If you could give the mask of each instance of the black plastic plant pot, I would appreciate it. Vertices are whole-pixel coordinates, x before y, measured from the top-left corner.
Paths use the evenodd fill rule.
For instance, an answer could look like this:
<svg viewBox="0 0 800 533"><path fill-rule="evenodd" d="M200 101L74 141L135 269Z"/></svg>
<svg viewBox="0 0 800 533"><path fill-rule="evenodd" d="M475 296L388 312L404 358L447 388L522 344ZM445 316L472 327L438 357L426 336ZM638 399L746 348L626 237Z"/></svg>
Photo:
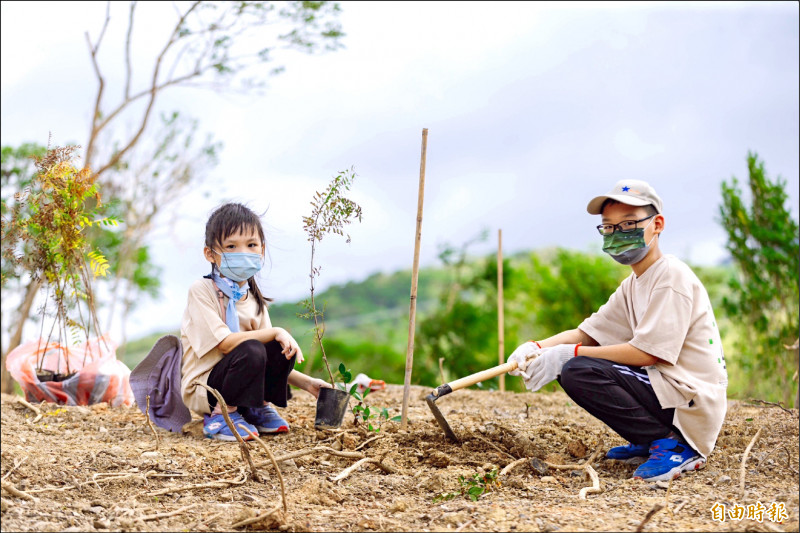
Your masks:
<svg viewBox="0 0 800 533"><path fill-rule="evenodd" d="M350 394L340 389L328 388L321 388L316 406L315 429L322 429L337 428L341 426L349 405Z"/></svg>
<svg viewBox="0 0 800 533"><path fill-rule="evenodd" d="M51 381L56 382L60 382L65 380L73 376L75 372L68 374L55 373L55 372L48 370L37 370L36 374L37 378L40 382L47 382Z"/></svg>

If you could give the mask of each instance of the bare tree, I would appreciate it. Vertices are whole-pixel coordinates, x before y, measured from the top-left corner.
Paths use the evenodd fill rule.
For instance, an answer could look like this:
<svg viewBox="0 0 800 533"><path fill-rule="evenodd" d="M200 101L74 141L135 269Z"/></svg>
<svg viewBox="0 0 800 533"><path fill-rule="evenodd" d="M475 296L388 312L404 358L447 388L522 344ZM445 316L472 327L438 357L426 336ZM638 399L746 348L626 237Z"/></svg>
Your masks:
<svg viewBox="0 0 800 533"><path fill-rule="evenodd" d="M167 90L178 87L199 87L219 91L260 92L266 85L266 78L284 71L284 65L277 62L284 51L293 50L309 53L340 48L341 28L337 18L340 11L339 3L322 1L264 2L218 2L195 1L173 3L174 21L160 48L142 73L136 66L144 64L137 56L137 36L152 42L160 37L140 30L142 9L161 9L162 3L129 3L122 61L124 72L120 94L110 99L100 53L111 19L111 2L107 2L105 19L96 38L85 35L93 68L98 83L83 163L94 171L104 196L119 201L119 210L115 213L121 220L122 239L113 266L115 277L109 288L109 326L121 299L123 324L138 291L149 289L136 282L137 268L150 265L141 259L156 217L170 207L190 185L196 184L216 162L216 154L221 145L209 138L198 147L194 142L198 124L176 112L163 113L158 104L160 96ZM26 307L19 312L19 335L13 335L3 354L3 368L6 354L20 344L22 327L29 317L39 287L31 279L23 291ZM151 133L151 124L158 115L163 116L158 134ZM2 383L2 391L10 391L12 383L6 378Z"/></svg>

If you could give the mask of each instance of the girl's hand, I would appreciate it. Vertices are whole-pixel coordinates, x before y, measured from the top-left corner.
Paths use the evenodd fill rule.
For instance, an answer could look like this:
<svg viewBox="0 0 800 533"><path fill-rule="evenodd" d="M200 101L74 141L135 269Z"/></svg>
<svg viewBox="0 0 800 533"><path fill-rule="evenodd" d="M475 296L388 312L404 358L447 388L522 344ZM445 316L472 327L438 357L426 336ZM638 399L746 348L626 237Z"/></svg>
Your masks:
<svg viewBox="0 0 800 533"><path fill-rule="evenodd" d="M330 383L326 381L316 378L310 378L305 390L311 394L317 399L321 388L332 388Z"/></svg>
<svg viewBox="0 0 800 533"><path fill-rule="evenodd" d="M279 342L282 348L282 352L287 360L297 355L296 364L304 362L304 357L300 348L296 341L287 331L282 328L275 328L279 330L274 339Z"/></svg>

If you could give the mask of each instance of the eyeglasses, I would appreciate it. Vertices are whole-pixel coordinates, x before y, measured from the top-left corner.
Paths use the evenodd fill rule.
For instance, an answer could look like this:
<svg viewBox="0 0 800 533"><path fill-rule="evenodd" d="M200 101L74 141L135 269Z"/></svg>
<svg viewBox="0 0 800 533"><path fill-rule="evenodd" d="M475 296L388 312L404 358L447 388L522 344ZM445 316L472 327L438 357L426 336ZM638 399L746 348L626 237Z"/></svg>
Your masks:
<svg viewBox="0 0 800 533"><path fill-rule="evenodd" d="M618 224L601 224L597 226L597 229L601 235L610 235L615 232L615 228L622 233L628 233L637 229L637 224L641 222L650 219L656 215L650 215L650 216L634 221L624 221Z"/></svg>

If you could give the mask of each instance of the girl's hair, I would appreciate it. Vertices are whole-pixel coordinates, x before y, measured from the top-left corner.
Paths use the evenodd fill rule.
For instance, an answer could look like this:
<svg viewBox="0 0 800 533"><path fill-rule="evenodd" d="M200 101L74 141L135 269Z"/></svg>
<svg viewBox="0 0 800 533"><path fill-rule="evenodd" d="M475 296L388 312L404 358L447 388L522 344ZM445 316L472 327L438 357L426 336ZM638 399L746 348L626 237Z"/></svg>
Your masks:
<svg viewBox="0 0 800 533"><path fill-rule="evenodd" d="M247 207L239 203L226 203L217 208L208 219L205 231L205 246L214 250L215 246L221 248L223 240L235 233L241 233L245 234L253 231L257 233L262 245L266 250L266 241L259 216ZM250 291L256 299L258 306L258 314L262 313L266 303L274 300L262 295L254 277L248 280ZM216 265L212 263L212 275L216 269Z"/></svg>

